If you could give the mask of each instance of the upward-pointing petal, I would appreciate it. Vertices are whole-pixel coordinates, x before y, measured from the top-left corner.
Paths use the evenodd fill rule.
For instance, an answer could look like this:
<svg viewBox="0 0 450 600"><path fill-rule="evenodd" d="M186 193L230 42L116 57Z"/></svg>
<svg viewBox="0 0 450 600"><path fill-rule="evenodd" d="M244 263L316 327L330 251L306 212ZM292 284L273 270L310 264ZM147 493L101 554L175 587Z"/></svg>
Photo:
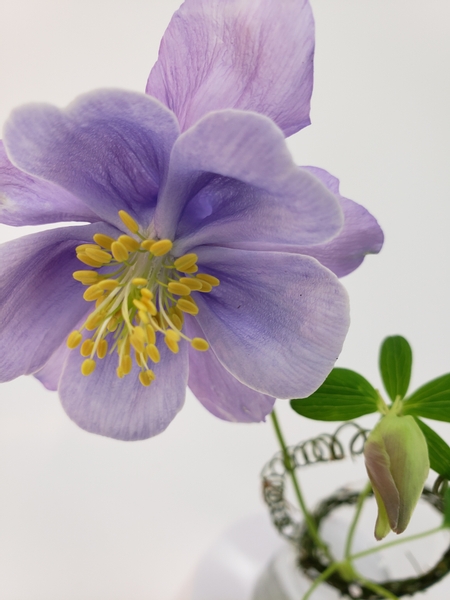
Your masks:
<svg viewBox="0 0 450 600"><path fill-rule="evenodd" d="M147 93L157 98L175 112L184 131L208 112L219 109L232 108L256 111L273 119L287 136L308 125L313 79L314 21L308 0L186 0L179 10L175 13L161 42L159 58L150 74L147 85Z"/></svg>

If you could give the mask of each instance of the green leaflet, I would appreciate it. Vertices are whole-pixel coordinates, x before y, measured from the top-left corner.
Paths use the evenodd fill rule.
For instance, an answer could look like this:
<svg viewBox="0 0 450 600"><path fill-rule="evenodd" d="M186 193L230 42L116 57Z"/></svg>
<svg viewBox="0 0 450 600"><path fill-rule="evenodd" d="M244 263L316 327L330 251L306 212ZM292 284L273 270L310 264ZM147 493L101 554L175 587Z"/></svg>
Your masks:
<svg viewBox="0 0 450 600"><path fill-rule="evenodd" d="M408 399L404 401L403 410L403 414L409 414L442 421L450 422L450 374L446 374L426 384L413 393Z"/></svg>
<svg viewBox="0 0 450 600"><path fill-rule="evenodd" d="M447 528L450 528L450 488L447 488L447 489L444 496L444 513L443 526Z"/></svg>
<svg viewBox="0 0 450 600"><path fill-rule="evenodd" d="M386 338L383 342L380 350L379 365L384 385L388 394L393 402L397 397L404 398L408 389L411 375L412 359L412 351L410 346L406 339L401 336L391 336Z"/></svg>
<svg viewBox="0 0 450 600"><path fill-rule="evenodd" d="M335 368L316 392L304 399L291 399L291 406L295 412L307 418L324 421L344 421L353 419L366 414L372 413L378 410L379 397L377 392L365 378L351 370L340 368Z"/></svg>
<svg viewBox="0 0 450 600"><path fill-rule="evenodd" d="M446 442L432 429L422 421L416 417L415 419L426 439L428 447L430 466L435 472L449 480L450 478L450 448Z"/></svg>

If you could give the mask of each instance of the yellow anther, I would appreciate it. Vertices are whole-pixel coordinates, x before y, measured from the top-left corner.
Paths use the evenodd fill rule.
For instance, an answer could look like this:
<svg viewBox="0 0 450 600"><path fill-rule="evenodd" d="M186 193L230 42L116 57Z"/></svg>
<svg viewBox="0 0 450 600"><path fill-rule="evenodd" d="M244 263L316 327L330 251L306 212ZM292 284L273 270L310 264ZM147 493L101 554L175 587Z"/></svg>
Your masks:
<svg viewBox="0 0 450 600"><path fill-rule="evenodd" d="M212 287L216 287L220 284L220 280L218 278L208 274L200 273L196 275L196 278L206 282L209 283Z"/></svg>
<svg viewBox="0 0 450 600"><path fill-rule="evenodd" d="M99 249L100 251L100 247L98 245L94 244L80 244L82 245L78 245L75 249L77 254L78 253L82 253L86 252L87 249Z"/></svg>
<svg viewBox="0 0 450 600"><path fill-rule="evenodd" d="M198 266L195 264L190 267L183 269L183 272L186 274L193 274L197 272L198 270Z"/></svg>
<svg viewBox="0 0 450 600"><path fill-rule="evenodd" d="M132 359L130 355L129 354L125 354L121 359L119 367L125 376L131 372L133 364L132 363Z"/></svg>
<svg viewBox="0 0 450 600"><path fill-rule="evenodd" d="M172 322L177 329L180 330L182 329L183 323L180 317L175 313L172 313L170 317Z"/></svg>
<svg viewBox="0 0 450 600"><path fill-rule="evenodd" d="M85 328L89 331L91 331L97 328L103 318L103 314L101 313L93 313L88 316L88 317L85 323Z"/></svg>
<svg viewBox="0 0 450 600"><path fill-rule="evenodd" d="M146 337L144 329L140 326L136 326L134 329L133 334L143 341L147 338Z"/></svg>
<svg viewBox="0 0 450 600"><path fill-rule="evenodd" d="M95 308L98 309L105 299L106 297L105 295L101 295L95 302Z"/></svg>
<svg viewBox="0 0 450 600"><path fill-rule="evenodd" d="M167 346L173 353L177 354L179 351L179 349L178 342L169 337L165 336L165 338L164 339Z"/></svg>
<svg viewBox="0 0 450 600"><path fill-rule="evenodd" d="M153 318L154 323L160 328L163 328L162 323L161 317L160 313L156 313L158 314L152 316ZM165 328L165 325L164 326Z"/></svg>
<svg viewBox="0 0 450 600"><path fill-rule="evenodd" d="M149 324L149 318L146 311L140 310L139 309L138 314L139 318L142 324L143 323L145 325Z"/></svg>
<svg viewBox="0 0 450 600"><path fill-rule="evenodd" d="M71 349L73 349L77 347L80 343L82 339L82 335L79 331L75 330L70 333L67 339L67 347Z"/></svg>
<svg viewBox="0 0 450 600"><path fill-rule="evenodd" d="M102 296L103 296L103 290L98 287L96 283L87 288L83 294L83 299L89 302L90 301L96 300Z"/></svg>
<svg viewBox="0 0 450 600"><path fill-rule="evenodd" d="M122 235L118 237L118 242L124 245L127 250L131 252L134 252L138 250L140 246L139 242L130 236L126 235Z"/></svg>
<svg viewBox="0 0 450 600"><path fill-rule="evenodd" d="M78 253L77 256L78 260L84 264L96 268L103 266L103 263L97 261L88 256L87 254L83 253Z"/></svg>
<svg viewBox="0 0 450 600"><path fill-rule="evenodd" d="M197 315L199 311L198 307L197 306L192 299L182 298L180 298L177 302L177 307L182 311L189 314L193 315Z"/></svg>
<svg viewBox="0 0 450 600"><path fill-rule="evenodd" d="M109 332L113 332L117 329L119 320L120 317L116 316L113 316L108 322L107 327L107 329Z"/></svg>
<svg viewBox="0 0 450 600"><path fill-rule="evenodd" d="M85 357L89 356L92 352L94 346L94 342L90 339L86 339L82 344L80 350L80 354L84 357Z"/></svg>
<svg viewBox="0 0 450 600"><path fill-rule="evenodd" d="M196 337L191 340L191 345L195 350L202 351L206 351L209 349L209 345L207 341L202 338L200 338Z"/></svg>
<svg viewBox="0 0 450 600"><path fill-rule="evenodd" d="M179 332L172 329L168 329L165 333L165 337L177 342L180 340L180 336Z"/></svg>
<svg viewBox="0 0 450 600"><path fill-rule="evenodd" d="M129 355L130 353L130 340L128 335L121 343L120 346L121 353L122 353L125 355Z"/></svg>
<svg viewBox="0 0 450 600"><path fill-rule="evenodd" d="M200 291L204 293L210 292L212 290L212 286L207 282L205 281L201 281L202 287Z"/></svg>
<svg viewBox="0 0 450 600"><path fill-rule="evenodd" d="M141 242L141 248L143 248L145 250L150 252L152 247L156 240L148 239Z"/></svg>
<svg viewBox="0 0 450 600"><path fill-rule="evenodd" d="M141 289L140 290L141 296L142 296L150 300L152 300L153 299L154 295L149 289L145 288Z"/></svg>
<svg viewBox="0 0 450 600"><path fill-rule="evenodd" d="M146 286L148 283L147 279L138 277L139 278L134 278L132 281L133 285L138 286Z"/></svg>
<svg viewBox="0 0 450 600"><path fill-rule="evenodd" d="M112 245L111 247L111 251L113 256L117 262L124 262L128 259L129 253L125 246L119 242L115 241Z"/></svg>
<svg viewBox="0 0 450 600"><path fill-rule="evenodd" d="M139 367L143 367L146 366L146 361L144 356L140 353L136 352L135 354L135 358L136 362Z"/></svg>
<svg viewBox="0 0 450 600"><path fill-rule="evenodd" d="M155 344L156 340L156 335L155 331L151 325L147 325L146 328L147 340L150 345Z"/></svg>
<svg viewBox="0 0 450 600"><path fill-rule="evenodd" d="M192 267L198 261L198 256L194 253L191 253L183 255L174 261L174 265L177 270L184 272L186 272L186 268Z"/></svg>
<svg viewBox="0 0 450 600"><path fill-rule="evenodd" d="M135 350L136 352L140 353L144 352L145 348L144 343L139 339L133 335L131 335L130 338L130 343Z"/></svg>
<svg viewBox="0 0 450 600"><path fill-rule="evenodd" d="M144 302L140 300L134 299L133 302L134 305L138 310L147 312L147 307L144 303Z"/></svg>
<svg viewBox="0 0 450 600"><path fill-rule="evenodd" d="M149 299L145 298L141 298L141 303L145 306L145 310L147 310L152 316L156 316L158 311L154 303Z"/></svg>
<svg viewBox="0 0 450 600"><path fill-rule="evenodd" d="M150 370L145 370L147 371L142 371L139 375L139 379L141 384L146 387L148 386L153 382L155 378L155 374Z"/></svg>
<svg viewBox="0 0 450 600"><path fill-rule="evenodd" d="M155 256L162 256L166 254L172 249L173 245L172 241L168 239L162 239L152 244L151 249L151 253Z"/></svg>
<svg viewBox="0 0 450 600"><path fill-rule="evenodd" d="M107 290L110 291L114 289L119 286L119 282L117 280L111 279L107 279L98 282L97 287L103 290Z"/></svg>
<svg viewBox="0 0 450 600"><path fill-rule="evenodd" d="M117 367L116 372L118 378L122 379L124 376L125 375L121 367Z"/></svg>
<svg viewBox="0 0 450 600"><path fill-rule="evenodd" d="M75 271L72 276L76 280L80 282L85 285L90 285L98 281L99 277L97 271L83 270Z"/></svg>
<svg viewBox="0 0 450 600"><path fill-rule="evenodd" d="M138 326L134 328L134 330L129 339L131 344L135 350L139 353L143 353L145 349L145 345L144 343L146 338L145 333L142 327Z"/></svg>
<svg viewBox="0 0 450 600"><path fill-rule="evenodd" d="M94 241L100 246L108 250L110 250L112 244L115 240L115 239L107 235L98 233L93 236Z"/></svg>
<svg viewBox="0 0 450 600"><path fill-rule="evenodd" d="M81 373L85 376L87 376L91 374L95 369L96 365L95 360L91 359L85 359L82 364L81 367Z"/></svg>
<svg viewBox="0 0 450 600"><path fill-rule="evenodd" d="M106 356L108 349L108 342L104 339L102 339L99 343L97 347L97 354L100 359L102 359Z"/></svg>
<svg viewBox="0 0 450 600"><path fill-rule="evenodd" d="M179 281L180 283L185 285L192 291L197 291L201 290L202 286L202 283L196 279L187 277L181 277Z"/></svg>
<svg viewBox="0 0 450 600"><path fill-rule="evenodd" d="M121 209L118 213L120 218L126 227L133 233L137 233L139 229L139 226L135 220L126 211L122 210Z"/></svg>
<svg viewBox="0 0 450 600"><path fill-rule="evenodd" d="M111 255L107 252L97 247L87 248L84 252L87 256L100 263L104 264L108 264L112 259Z"/></svg>
<svg viewBox="0 0 450 600"><path fill-rule="evenodd" d="M146 351L149 358L152 362L157 363L160 361L160 354L158 349L154 343L150 343L146 348Z"/></svg>
<svg viewBox="0 0 450 600"><path fill-rule="evenodd" d="M191 290L188 286L178 282L170 282L168 285L168 291L174 294L184 296L189 296Z"/></svg>

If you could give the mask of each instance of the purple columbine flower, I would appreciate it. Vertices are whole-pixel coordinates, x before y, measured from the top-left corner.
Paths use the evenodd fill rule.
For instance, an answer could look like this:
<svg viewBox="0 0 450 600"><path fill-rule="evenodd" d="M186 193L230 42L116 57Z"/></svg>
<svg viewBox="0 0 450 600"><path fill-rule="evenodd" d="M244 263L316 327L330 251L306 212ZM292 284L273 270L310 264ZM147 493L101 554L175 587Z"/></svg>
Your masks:
<svg viewBox="0 0 450 600"><path fill-rule="evenodd" d="M82 96L63 112L49 105L31 105L15 110L4 128L4 147L0 147L0 220L6 224L25 225L78 220L90 225L69 226L33 234L1 246L0 377L4 382L23 374L33 374L50 389L58 389L64 408L72 419L89 431L125 440L145 439L164 430L183 405L187 383L207 409L223 419L245 422L262 421L271 410L275 399L307 396L321 384L339 354L348 326L348 298L337 278L358 266L366 253L379 251L383 236L375 220L362 207L339 196L337 180L322 170L295 166L283 138L308 124L312 77L313 23L308 3L296 0L188 0L175 15L162 41L160 57L149 78L146 95L106 89Z"/></svg>

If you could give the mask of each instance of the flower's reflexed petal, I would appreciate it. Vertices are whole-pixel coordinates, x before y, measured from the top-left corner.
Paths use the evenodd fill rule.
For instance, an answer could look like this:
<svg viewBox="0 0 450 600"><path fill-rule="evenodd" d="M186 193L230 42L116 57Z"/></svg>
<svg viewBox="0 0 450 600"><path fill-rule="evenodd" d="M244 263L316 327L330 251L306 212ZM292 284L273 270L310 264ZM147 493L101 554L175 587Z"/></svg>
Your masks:
<svg viewBox="0 0 450 600"><path fill-rule="evenodd" d="M339 355L349 324L349 311L347 294L335 276L311 257L281 253L245 251L212 246L196 248L199 268L219 278L221 283L208 294L192 293L199 307L198 320L219 361L241 382L265 394L279 398L307 397L324 381Z"/></svg>
<svg viewBox="0 0 450 600"><path fill-rule="evenodd" d="M146 92L164 102L178 116L183 130L187 129L208 112L225 108L235 108L259 112L273 119L286 134L290 135L308 125L313 79L314 23L308 0L187 0L174 15L162 40L159 58L150 75Z"/></svg>
<svg viewBox="0 0 450 600"><path fill-rule="evenodd" d="M40 381L46 388L52 391L57 391L59 383L66 361L72 351L68 347L65 340L52 355L44 366L38 371L34 373L34 377Z"/></svg>
<svg viewBox="0 0 450 600"><path fill-rule="evenodd" d="M89 222L98 221L98 216L74 195L62 188L50 182L31 176L14 166L8 158L2 142L0 140L0 222L11 226L35 225L67 221L85 221Z"/></svg>
<svg viewBox="0 0 450 600"><path fill-rule="evenodd" d="M71 353L62 376L59 391L63 406L70 418L87 431L114 438L129 441L145 439L158 434L164 430L183 406L188 376L188 344L180 344L179 354L173 354L161 343L161 361L153 367L156 378L148 388L140 384L138 377L139 369L135 364L131 373L121 379L116 376L117 358L115 354L108 355L105 359L99 360L93 373L86 377L79 372L83 359L75 350Z"/></svg>
<svg viewBox="0 0 450 600"><path fill-rule="evenodd" d="M64 110L42 104L28 105L15 110L5 125L4 142L11 160L21 169L54 182L81 198L88 206L104 220L123 228L117 213L123 209L133 216L144 226L148 225L153 212L159 187L167 169L171 148L178 134L178 127L174 115L156 100L142 94L115 90L99 90L80 97Z"/></svg>
<svg viewBox="0 0 450 600"><path fill-rule="evenodd" d="M250 250L254 249L261 250L295 253L312 256L338 276L342 277L354 271L363 261L366 254L376 254L381 250L384 240L384 235L375 218L362 206L353 201L341 196L339 192L339 180L324 170L316 167L301 167L301 172L307 170L320 180L336 197L344 214L344 225L339 233L330 241L311 246L305 245L276 244L269 242L260 242L246 241L228 245Z"/></svg>
<svg viewBox="0 0 450 600"><path fill-rule="evenodd" d="M337 234L342 226L342 213L337 200L316 177L298 168L293 161L281 131L267 117L242 111L227 110L209 114L178 139L173 148L167 183L159 200L155 215L155 224L159 236L172 238L179 221L177 237L184 236L184 240L177 241L177 252L181 253L191 246L209 243L228 245L243 239L255 242L314 244L322 242Z"/></svg>
<svg viewBox="0 0 450 600"><path fill-rule="evenodd" d="M82 298L83 290L79 283L73 279L72 273L80 268L81 264L76 257L75 248L78 244L92 241L92 235L98 232L111 234L112 228L100 223L92 225L59 228L37 233L0 245L0 304L2 308L0 316L0 327L2 334L0 338L0 381L7 381L23 374L31 374L42 368L47 361L86 312L86 301Z"/></svg>
<svg viewBox="0 0 450 600"><path fill-rule="evenodd" d="M211 347L207 352L200 352L190 349L189 366L189 386L193 393L206 409L219 418L234 422L259 422L264 421L266 416L272 411L275 399L269 396L260 393L242 384L223 367L216 357ZM186 322L186 331L190 338L198 337L204 338L205 336L195 319L189 318Z"/></svg>
<svg viewBox="0 0 450 600"><path fill-rule="evenodd" d="M364 207L351 200L341 196L339 192L339 181L325 170L313 167L304 167L323 182L329 190L336 194L344 214L344 226L338 235L330 241L313 247L301 247L297 251L302 254L307 254L319 260L319 262L334 272L338 277L342 277L354 271L363 261L366 254L377 254L381 250L384 240L383 232L376 220Z"/></svg>

